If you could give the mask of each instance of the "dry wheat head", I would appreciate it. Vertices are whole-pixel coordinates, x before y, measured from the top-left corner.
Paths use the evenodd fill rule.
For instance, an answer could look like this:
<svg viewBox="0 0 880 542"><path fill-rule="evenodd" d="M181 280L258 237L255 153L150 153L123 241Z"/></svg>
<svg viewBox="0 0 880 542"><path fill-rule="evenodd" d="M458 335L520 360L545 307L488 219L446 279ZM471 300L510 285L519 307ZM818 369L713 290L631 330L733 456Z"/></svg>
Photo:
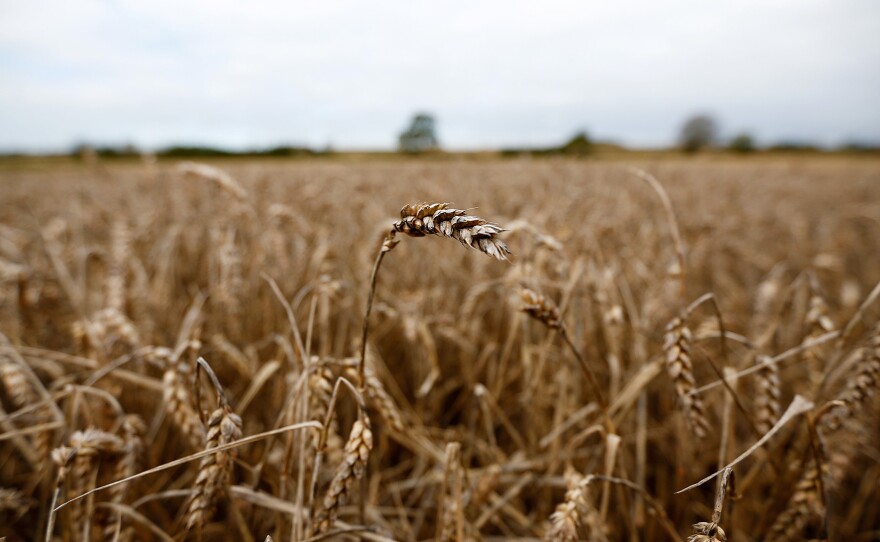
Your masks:
<svg viewBox="0 0 880 542"><path fill-rule="evenodd" d="M193 494L188 505L186 524L187 531L194 528L198 530L209 520L220 497L226 492L232 469L232 454L228 451L221 451L204 457L200 464ZM205 450L209 450L218 446L230 443L240 438L242 421L228 406L224 404L212 412L207 425L208 429L206 437Z"/></svg>
<svg viewBox="0 0 880 542"><path fill-rule="evenodd" d="M510 253L508 246L496 237L505 230L497 225L475 216L469 216L465 210L451 209L447 203L436 203L432 204L413 204L403 207L400 214L401 219L392 225L393 231L416 237L435 235L456 239L464 245L478 250L499 260L507 261Z"/></svg>
<svg viewBox="0 0 880 542"><path fill-rule="evenodd" d="M522 306L521 310L533 318L543 323L551 328L558 328L562 327L562 322L559 310L553 301L538 293L528 288L522 288L521 293Z"/></svg>
<svg viewBox="0 0 880 542"><path fill-rule="evenodd" d="M343 459L337 470L323 501L323 509L318 516L315 528L318 533L324 533L328 531L337 517L340 508L347 503L355 484L365 473L370 453L373 447L373 437L369 420L366 414L362 414L361 418L354 423L344 449Z"/></svg>
<svg viewBox="0 0 880 542"><path fill-rule="evenodd" d="M699 522L693 525L694 534L689 536L687 540L689 542L726 542L726 535L723 529L715 523L707 522Z"/></svg>
<svg viewBox="0 0 880 542"><path fill-rule="evenodd" d="M709 424L706 418L704 405L702 399L699 395L690 395L696 385L690 353L690 346L692 339L692 334L682 318L676 316L667 324L664 346L666 368L669 375L673 381L676 393L690 431L696 438L704 438L709 430Z"/></svg>
<svg viewBox="0 0 880 542"><path fill-rule="evenodd" d="M579 540L579 530L582 510L587 506L587 489L582 476L571 468L565 475L567 488L563 502L558 505L550 518L550 528L544 533L544 540L548 542L574 542Z"/></svg>

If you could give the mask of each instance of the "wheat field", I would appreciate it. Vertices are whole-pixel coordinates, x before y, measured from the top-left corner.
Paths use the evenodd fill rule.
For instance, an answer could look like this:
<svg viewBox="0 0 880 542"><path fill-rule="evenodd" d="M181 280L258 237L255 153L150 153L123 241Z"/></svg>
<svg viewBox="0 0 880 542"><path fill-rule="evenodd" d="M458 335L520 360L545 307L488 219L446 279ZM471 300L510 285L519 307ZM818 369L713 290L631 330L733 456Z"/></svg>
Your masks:
<svg viewBox="0 0 880 542"><path fill-rule="evenodd" d="M444 159L227 160L201 164L158 161L40 161L0 164L0 537L9 540L438 540L691 540L695 541L880 540L880 405L875 395L880 373L880 160L869 158L776 156L745 159L663 157L648 161Z"/></svg>

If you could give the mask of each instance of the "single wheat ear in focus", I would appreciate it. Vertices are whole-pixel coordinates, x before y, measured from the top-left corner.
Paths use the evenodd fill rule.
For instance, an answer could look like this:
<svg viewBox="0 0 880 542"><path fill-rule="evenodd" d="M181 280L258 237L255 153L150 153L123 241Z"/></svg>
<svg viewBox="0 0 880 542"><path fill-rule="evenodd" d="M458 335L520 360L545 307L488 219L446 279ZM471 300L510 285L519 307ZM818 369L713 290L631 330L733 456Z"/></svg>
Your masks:
<svg viewBox="0 0 880 542"><path fill-rule="evenodd" d="M464 245L478 250L501 261L508 261L509 249L497 236L505 230L499 226L482 218L468 215L467 211L449 208L449 203L427 203L405 205L400 212L401 219L392 225L393 231L403 233L415 237L422 237L428 235L436 235L456 239Z"/></svg>

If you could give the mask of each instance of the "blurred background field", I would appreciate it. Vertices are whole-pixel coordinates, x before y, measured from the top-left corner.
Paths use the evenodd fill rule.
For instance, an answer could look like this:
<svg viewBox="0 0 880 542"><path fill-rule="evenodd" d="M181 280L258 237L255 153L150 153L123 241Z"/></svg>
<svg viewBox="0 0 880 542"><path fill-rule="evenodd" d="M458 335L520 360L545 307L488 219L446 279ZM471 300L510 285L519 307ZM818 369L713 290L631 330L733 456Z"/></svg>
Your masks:
<svg viewBox="0 0 880 542"><path fill-rule="evenodd" d="M195 389L208 412L216 402L207 379L193 380L195 356L203 355L214 369L246 437L300 420L323 420L329 386L341 375L353 380L370 267L382 237L404 202L447 200L504 225L513 263L498 262L443 238L405 239L387 258L379 278L367 359L373 380L366 407L375 440L364 473L365 493L355 492L330 534L363 523L372 539L654 539L686 538L692 523L711 520L715 483L677 496L674 492L726 464L766 432L797 393L820 406L842 397L845 424L821 429L823 486L808 476L816 462L805 417L797 417L736 469L735 500L726 501L721 526L731 540L824 538L870 540L877 531L878 422L876 325L880 309L869 296L880 280L880 163L872 158L780 156L748 159L704 155L700 158L654 157L650 161L554 158L442 158L218 159L207 170L167 159L20 159L2 162L0 216L4 395L2 484L8 495L3 534L10 540L41 539L57 480L62 501L92 487L201 450ZM338 404L314 498L295 489L310 476L316 444L297 433L241 447L207 509L193 507L206 466L196 461L129 482L121 492L108 490L59 511L54 531L59 539L129 536L145 539L179 536L302 539L314 533L347 434L357 413L350 395ZM705 304L690 315L694 386L712 385L718 378L712 367L748 372L735 383L741 411L721 386L700 393L708 432L695 437L668 366L667 324L692 300L713 292L730 337L722 350L714 313ZM558 335L520 312L523 285L562 304L564 325L613 404L608 428L575 359ZM656 192L630 169L634 164L656 176L668 193L682 239L685 270L681 271L670 223ZM272 278L291 307L306 351L300 349L266 277ZM628 488L583 483L588 474L613 476L640 487L659 509ZM68 475L51 449L76 449L85 460ZM767 356L781 355L777 374L748 371ZM302 375L311 374L308 407L300 403ZM798 346L818 337L825 341L804 352ZM831 340L852 321L846 340ZM300 503L315 514L297 515Z"/></svg>

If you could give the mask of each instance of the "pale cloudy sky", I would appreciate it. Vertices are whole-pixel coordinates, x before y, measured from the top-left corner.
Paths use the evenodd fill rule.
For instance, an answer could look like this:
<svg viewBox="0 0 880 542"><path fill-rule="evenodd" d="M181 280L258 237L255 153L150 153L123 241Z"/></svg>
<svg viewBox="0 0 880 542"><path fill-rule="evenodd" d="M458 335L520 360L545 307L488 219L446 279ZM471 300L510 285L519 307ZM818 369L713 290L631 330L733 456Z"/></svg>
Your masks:
<svg viewBox="0 0 880 542"><path fill-rule="evenodd" d="M330 1L286 2L210 0L0 0L0 149L56 150L83 140L98 143L130 142L152 148L173 143L204 144L238 147L287 143L346 148L390 148L414 111L434 112L442 144L456 149L555 144L582 127L595 137L643 147L673 143L682 120L692 112L711 112L727 135L747 130L764 142L793 138L831 144L852 140L880 141L880 0L602 1Z"/></svg>

